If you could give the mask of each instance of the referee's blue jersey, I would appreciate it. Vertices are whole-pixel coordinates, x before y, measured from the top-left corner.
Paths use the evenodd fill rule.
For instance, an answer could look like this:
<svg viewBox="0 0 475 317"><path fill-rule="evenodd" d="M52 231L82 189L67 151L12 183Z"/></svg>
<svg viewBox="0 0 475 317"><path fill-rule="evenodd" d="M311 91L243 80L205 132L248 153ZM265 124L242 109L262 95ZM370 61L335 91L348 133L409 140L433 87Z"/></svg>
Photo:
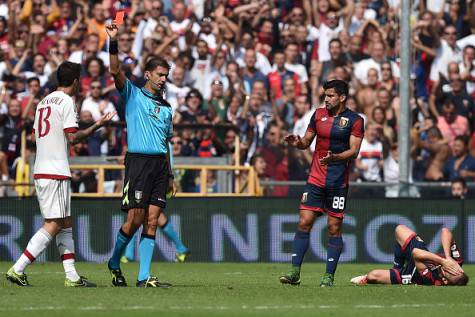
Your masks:
<svg viewBox="0 0 475 317"><path fill-rule="evenodd" d="M132 83L129 79L126 79L123 89L119 91L122 98L126 104L126 116L127 132L128 152L132 153L149 154L155 155L162 154L166 154L168 150L168 139L173 136L172 117L172 107L164 100L155 96L144 88L139 88Z"/></svg>

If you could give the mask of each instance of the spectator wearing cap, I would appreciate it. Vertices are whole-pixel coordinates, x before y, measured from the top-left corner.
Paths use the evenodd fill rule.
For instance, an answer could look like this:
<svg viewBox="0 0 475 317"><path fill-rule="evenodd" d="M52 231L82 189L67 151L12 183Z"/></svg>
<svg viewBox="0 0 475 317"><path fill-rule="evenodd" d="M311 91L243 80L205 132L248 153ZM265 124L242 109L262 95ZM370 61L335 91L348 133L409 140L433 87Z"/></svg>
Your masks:
<svg viewBox="0 0 475 317"><path fill-rule="evenodd" d="M212 123L225 123L228 107L228 100L224 95L224 91L223 84L220 80L216 80L212 82L211 89L211 98L205 101L204 105L204 109L209 111L212 119Z"/></svg>
<svg viewBox="0 0 475 317"><path fill-rule="evenodd" d="M198 36L198 38L207 42L210 52L214 53L217 47L216 35L211 31L213 31L212 18L208 16L201 19L201 27Z"/></svg>
<svg viewBox="0 0 475 317"><path fill-rule="evenodd" d="M449 181L452 181L457 178L460 177L468 181L473 181L475 178L475 158L469 154L468 147L468 137L464 136L456 136L452 150L452 155L444 165L444 178Z"/></svg>

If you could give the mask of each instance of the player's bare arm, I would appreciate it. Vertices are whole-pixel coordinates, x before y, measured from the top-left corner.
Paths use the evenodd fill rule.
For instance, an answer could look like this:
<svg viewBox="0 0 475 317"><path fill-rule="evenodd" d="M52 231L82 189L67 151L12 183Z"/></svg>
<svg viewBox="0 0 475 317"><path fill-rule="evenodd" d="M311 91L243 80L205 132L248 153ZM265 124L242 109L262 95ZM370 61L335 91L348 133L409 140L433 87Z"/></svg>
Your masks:
<svg viewBox="0 0 475 317"><path fill-rule="evenodd" d="M120 63L118 55L117 43L118 39L118 26L113 22L110 24L106 25L106 31L109 37L110 43L110 50L109 48L110 56L110 72L114 78L116 89L120 90L124 89L126 78L125 74L121 71L120 67Z"/></svg>
<svg viewBox="0 0 475 317"><path fill-rule="evenodd" d="M303 150L308 148L312 142L315 137L316 133L315 131L311 129L307 129L305 134L303 138L299 137L301 136L290 134L292 135L287 135L284 139L284 141L288 143L289 145Z"/></svg>
<svg viewBox="0 0 475 317"><path fill-rule="evenodd" d="M116 112L112 112L106 114L92 125L84 130L80 130L74 133L67 133L67 137L70 143L73 144L77 144L94 133L97 130L102 127L107 123L111 121L112 119L116 114Z"/></svg>
<svg viewBox="0 0 475 317"><path fill-rule="evenodd" d="M445 258L451 258L452 256L451 249L450 249L454 241L452 233L448 229L444 227L443 229L442 227L441 238L440 236L442 246L443 248Z"/></svg>
<svg viewBox="0 0 475 317"><path fill-rule="evenodd" d="M425 263L430 262L434 263L438 265L441 265L445 272L447 272L453 275L457 275L464 272L458 263L450 257L448 258L443 258L435 254L421 249L415 248L412 252L413 257L417 268L419 272L421 272L428 268Z"/></svg>
<svg viewBox="0 0 475 317"><path fill-rule="evenodd" d="M327 155L321 159L320 158L320 162L322 165L326 165L331 162L340 161L352 160L357 158L361 145L363 139L362 137L358 137L351 135L350 138L349 142L350 144L350 148L346 151L339 153L333 153L330 151L328 151Z"/></svg>

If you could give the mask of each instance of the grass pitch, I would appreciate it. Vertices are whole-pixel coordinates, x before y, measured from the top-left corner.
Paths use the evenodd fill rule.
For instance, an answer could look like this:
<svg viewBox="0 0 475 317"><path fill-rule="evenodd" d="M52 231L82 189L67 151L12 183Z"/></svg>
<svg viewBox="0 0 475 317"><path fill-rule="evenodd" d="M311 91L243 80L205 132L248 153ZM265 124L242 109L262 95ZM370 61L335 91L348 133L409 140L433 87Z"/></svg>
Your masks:
<svg viewBox="0 0 475 317"><path fill-rule="evenodd" d="M134 286L119 289L110 286L110 280L106 265L77 263L78 271L100 286L95 289L70 289L63 287L64 277L61 263L37 263L28 268L29 281L34 287L20 288L7 282L3 276L12 263L0 262L0 316L119 316L300 316L396 316L475 316L475 265L464 267L472 282L466 287L383 286L377 285L358 287L350 284L350 278L363 273L376 266L355 264L341 264L336 277L336 286L332 288L317 287L325 266L321 264L307 264L303 266L301 286L281 285L278 280L279 275L286 272L290 266L282 264L263 264L153 263L153 270L162 279L173 283L174 287L170 289L138 289ZM135 285L137 263L130 263L122 266L129 285Z"/></svg>

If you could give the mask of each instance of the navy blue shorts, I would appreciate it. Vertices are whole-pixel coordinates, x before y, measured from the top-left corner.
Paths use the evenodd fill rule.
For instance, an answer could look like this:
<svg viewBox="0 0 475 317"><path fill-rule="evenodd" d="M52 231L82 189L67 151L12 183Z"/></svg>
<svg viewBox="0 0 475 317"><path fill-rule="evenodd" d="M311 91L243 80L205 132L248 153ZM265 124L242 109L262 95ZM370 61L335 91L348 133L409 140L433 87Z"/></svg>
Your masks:
<svg viewBox="0 0 475 317"><path fill-rule="evenodd" d="M339 218L343 218L347 200L348 188L323 188L307 182L301 201L300 210L309 210L322 213L325 212L329 215Z"/></svg>
<svg viewBox="0 0 475 317"><path fill-rule="evenodd" d="M404 258L404 265L400 268L394 268L390 269L390 278L392 284L411 284L414 278L417 274L417 270L412 254L413 249L418 248L418 249L427 250L426 243L415 233L409 237L401 248L402 253Z"/></svg>

